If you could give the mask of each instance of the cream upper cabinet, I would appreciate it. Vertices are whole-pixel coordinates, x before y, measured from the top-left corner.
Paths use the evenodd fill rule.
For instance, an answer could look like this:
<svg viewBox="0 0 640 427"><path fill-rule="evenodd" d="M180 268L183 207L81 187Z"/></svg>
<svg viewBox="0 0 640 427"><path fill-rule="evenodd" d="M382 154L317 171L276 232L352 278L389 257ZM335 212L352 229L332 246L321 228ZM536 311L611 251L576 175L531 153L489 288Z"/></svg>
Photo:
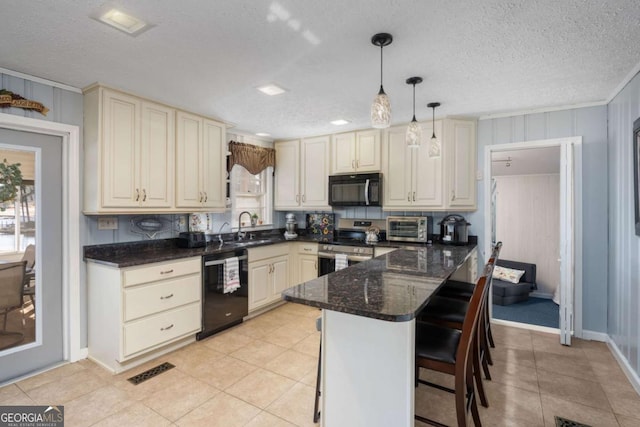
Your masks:
<svg viewBox="0 0 640 427"><path fill-rule="evenodd" d="M381 167L380 131L376 129L372 130L346 133L333 135L332 139L331 152L332 161L331 166L331 173L334 174L360 172L372 172L379 171Z"/></svg>
<svg viewBox="0 0 640 427"><path fill-rule="evenodd" d="M279 142L275 143L276 156L274 200L274 207L277 209L287 209L298 208L300 205L300 184L299 180L300 166L300 141L298 140Z"/></svg>
<svg viewBox="0 0 640 427"><path fill-rule="evenodd" d="M274 143L276 152L275 191L274 208L283 210L310 209L329 209L328 200L329 150L330 145L328 136L307 139L279 142Z"/></svg>
<svg viewBox="0 0 640 427"><path fill-rule="evenodd" d="M85 127L84 131L85 167L85 182L84 212L89 213L131 213L149 210L171 210L173 198L173 185L175 130L175 110L165 106L147 101L118 91L99 86L93 86L85 91L84 105Z"/></svg>
<svg viewBox="0 0 640 427"><path fill-rule="evenodd" d="M449 158L447 162L450 166L447 171L448 192L446 193L448 198L448 206L453 210L476 210L476 204L476 122L463 120L448 120L445 132L447 136L447 141L446 156Z"/></svg>
<svg viewBox="0 0 640 427"><path fill-rule="evenodd" d="M225 210L225 159L226 153L224 140L225 130L224 124L178 110L176 121L177 134L176 141L176 208L191 208L197 210Z"/></svg>
<svg viewBox="0 0 640 427"><path fill-rule="evenodd" d="M393 127L386 131L383 147L384 157L383 178L384 184L384 208L395 209L395 208L418 209L426 208L435 209L442 207L442 190L443 182L441 157L430 158L428 153L430 136L433 130L431 123L423 124L423 138L419 148L409 148L405 142L406 126ZM441 127L441 122L436 120L436 134Z"/></svg>
<svg viewBox="0 0 640 427"><path fill-rule="evenodd" d="M141 156L140 160L141 168L141 206L150 207L169 208L173 206L174 189L175 137L175 110L164 106L143 101L142 108Z"/></svg>
<svg viewBox="0 0 640 427"><path fill-rule="evenodd" d="M423 137L419 148L407 148L405 140L406 126L393 127L386 131L383 142L384 205L382 209L391 210L401 208L409 210L472 210L476 208L475 162L476 138L476 121L446 119L435 121L435 132L441 143L441 152L439 156L429 157L430 140L433 131L432 122L422 123Z"/></svg>

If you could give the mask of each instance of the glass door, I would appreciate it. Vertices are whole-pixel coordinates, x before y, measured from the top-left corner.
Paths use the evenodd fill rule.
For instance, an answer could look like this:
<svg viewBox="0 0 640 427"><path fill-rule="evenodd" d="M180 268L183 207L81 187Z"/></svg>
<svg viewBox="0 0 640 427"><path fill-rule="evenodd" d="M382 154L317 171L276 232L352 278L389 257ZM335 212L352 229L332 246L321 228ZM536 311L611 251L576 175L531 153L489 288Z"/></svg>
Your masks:
<svg viewBox="0 0 640 427"><path fill-rule="evenodd" d="M62 138L55 136L4 129L0 129L0 292L0 300L0 383L52 365L63 360L62 224ZM19 265L20 280L1 275L3 266ZM15 292L20 295L16 301Z"/></svg>

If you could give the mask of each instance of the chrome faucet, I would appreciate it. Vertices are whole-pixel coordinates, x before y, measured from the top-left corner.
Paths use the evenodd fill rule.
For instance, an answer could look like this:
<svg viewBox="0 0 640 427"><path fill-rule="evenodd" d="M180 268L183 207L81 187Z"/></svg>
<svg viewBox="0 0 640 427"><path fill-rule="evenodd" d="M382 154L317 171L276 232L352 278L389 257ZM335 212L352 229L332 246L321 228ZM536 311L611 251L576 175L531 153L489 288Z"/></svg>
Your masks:
<svg viewBox="0 0 640 427"><path fill-rule="evenodd" d="M223 245L224 241L223 242L222 236L221 234L223 229L225 225L229 225L227 226L231 227L229 223L225 221L220 228L218 234L218 240L220 245Z"/></svg>
<svg viewBox="0 0 640 427"><path fill-rule="evenodd" d="M247 211L243 211L239 214L238 221L238 225L237 240L240 240L244 238L244 234L241 233L241 218L243 214L246 214L250 216L251 219L251 213Z"/></svg>

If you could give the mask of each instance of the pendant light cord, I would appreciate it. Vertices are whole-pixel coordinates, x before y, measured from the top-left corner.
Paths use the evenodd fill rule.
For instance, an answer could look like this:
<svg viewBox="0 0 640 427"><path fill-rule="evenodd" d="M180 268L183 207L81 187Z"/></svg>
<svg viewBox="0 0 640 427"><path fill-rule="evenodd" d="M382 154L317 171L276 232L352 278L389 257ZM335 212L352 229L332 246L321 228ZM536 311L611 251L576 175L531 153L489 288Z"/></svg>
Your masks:
<svg viewBox="0 0 640 427"><path fill-rule="evenodd" d="M436 139L435 132L435 107L432 107L433 112L432 119L432 126L433 128L432 139Z"/></svg>
<svg viewBox="0 0 640 427"><path fill-rule="evenodd" d="M383 47L382 43L380 47L381 49L381 62L380 60L381 65L381 69L380 76L381 74L381 79L380 86L382 91L383 83Z"/></svg>
<svg viewBox="0 0 640 427"><path fill-rule="evenodd" d="M412 121L416 122L415 113L415 89L416 83L413 83L413 117Z"/></svg>

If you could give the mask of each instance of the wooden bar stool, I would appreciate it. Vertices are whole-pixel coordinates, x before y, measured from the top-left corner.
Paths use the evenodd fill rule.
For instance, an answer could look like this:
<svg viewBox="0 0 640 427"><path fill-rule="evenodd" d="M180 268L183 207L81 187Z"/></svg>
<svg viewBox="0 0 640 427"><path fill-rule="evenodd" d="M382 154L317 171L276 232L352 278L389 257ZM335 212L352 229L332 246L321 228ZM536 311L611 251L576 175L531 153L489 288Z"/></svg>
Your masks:
<svg viewBox="0 0 640 427"><path fill-rule="evenodd" d="M476 426L482 426L476 401L472 364L473 354L473 349L476 340L478 323L487 282L485 275L479 279L472 297L461 330L420 321L416 322L416 342L415 346L416 374L416 382L454 393L458 427L467 427L468 412L470 412ZM420 367L448 374L453 375L455 386L451 389L420 379L419 372ZM416 414L415 418L422 422L441 427L441 423Z"/></svg>

